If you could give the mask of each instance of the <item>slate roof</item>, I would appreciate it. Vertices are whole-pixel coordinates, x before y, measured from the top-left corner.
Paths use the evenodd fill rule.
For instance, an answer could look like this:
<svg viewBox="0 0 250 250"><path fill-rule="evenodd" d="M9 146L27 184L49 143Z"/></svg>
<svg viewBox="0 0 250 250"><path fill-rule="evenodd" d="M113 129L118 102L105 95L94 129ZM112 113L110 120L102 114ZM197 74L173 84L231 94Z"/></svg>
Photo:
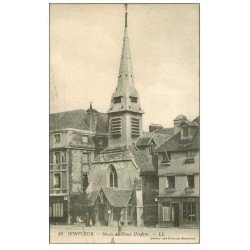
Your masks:
<svg viewBox="0 0 250 250"><path fill-rule="evenodd" d="M140 169L140 172L141 174L151 172L156 173L156 169L154 167L152 162L149 157L138 149L133 146L129 146L128 148L130 152L131 152L136 163Z"/></svg>
<svg viewBox="0 0 250 250"><path fill-rule="evenodd" d="M152 160L151 158L150 160L150 155L147 155L144 153L138 148L132 145L132 146L112 147L108 147L101 152L101 156L103 154L107 156L106 159L107 163L110 160L116 159L117 161L132 160L132 158L140 169L141 174L150 172L156 174L156 170L153 165ZM94 163L98 163L99 159L99 156L97 156Z"/></svg>
<svg viewBox="0 0 250 250"><path fill-rule="evenodd" d="M189 126L193 126L194 127L199 126L193 121L184 121L180 124L185 123Z"/></svg>
<svg viewBox="0 0 250 250"><path fill-rule="evenodd" d="M189 142L184 143L186 144L181 143L181 136L180 132L175 135L167 141L157 149L154 151L158 153L168 151L170 152L183 150L190 149L196 149L200 147L200 131L198 127L191 141ZM192 122L194 122L199 126L199 117L198 117Z"/></svg>
<svg viewBox="0 0 250 250"><path fill-rule="evenodd" d="M144 132L143 134L138 140L141 138L153 138L153 139L155 143L156 144L155 149L159 148L162 144L169 140L173 135L169 134L164 134L152 132ZM136 146L138 146L137 143Z"/></svg>
<svg viewBox="0 0 250 250"><path fill-rule="evenodd" d="M150 141L151 141L152 137L148 136L150 137L142 137L138 138L137 142L136 143L137 148L138 147L142 146L146 146L149 145Z"/></svg>
<svg viewBox="0 0 250 250"><path fill-rule="evenodd" d="M171 135L174 135L174 127L169 127L171 128L161 128L157 129L154 131L152 132L156 133L165 134Z"/></svg>
<svg viewBox="0 0 250 250"><path fill-rule="evenodd" d="M87 111L85 110L79 109L81 110L76 110L57 113L50 114L50 131L64 129L70 128L82 130L89 130L87 126ZM108 115L105 113L96 112L98 113L97 120L97 125L96 132L99 133L108 133Z"/></svg>
<svg viewBox="0 0 250 250"><path fill-rule="evenodd" d="M101 189L109 202L111 206L116 207L126 207L129 200L132 194L132 190L120 190L115 188L111 188L103 187L98 191L96 190L89 193L87 197L88 197L89 203L88 201L88 206L93 206L98 196L101 191Z"/></svg>

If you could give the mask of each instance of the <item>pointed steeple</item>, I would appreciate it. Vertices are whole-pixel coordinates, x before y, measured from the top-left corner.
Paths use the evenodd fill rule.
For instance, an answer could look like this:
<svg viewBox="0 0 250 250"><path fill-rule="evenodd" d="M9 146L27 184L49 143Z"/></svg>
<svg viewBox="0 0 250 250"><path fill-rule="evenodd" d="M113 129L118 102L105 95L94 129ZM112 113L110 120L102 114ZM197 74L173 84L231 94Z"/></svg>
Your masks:
<svg viewBox="0 0 250 250"><path fill-rule="evenodd" d="M128 34L128 21L127 4L125 4L125 21L124 34L122 51L118 79L118 83L116 88L112 96L110 108L107 113L112 113L116 112L127 111L138 113L144 113L140 106L140 102L139 95L134 85L134 78L130 50Z"/></svg>

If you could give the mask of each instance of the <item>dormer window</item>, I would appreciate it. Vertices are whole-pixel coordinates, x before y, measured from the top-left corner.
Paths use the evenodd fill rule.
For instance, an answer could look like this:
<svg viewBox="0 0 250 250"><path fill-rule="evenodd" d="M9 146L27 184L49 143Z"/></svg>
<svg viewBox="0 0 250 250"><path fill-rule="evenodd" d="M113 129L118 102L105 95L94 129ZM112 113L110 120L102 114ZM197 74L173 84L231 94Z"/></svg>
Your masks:
<svg viewBox="0 0 250 250"><path fill-rule="evenodd" d="M61 136L62 135L58 134L53 135L55 136L55 142L58 143L61 141Z"/></svg>
<svg viewBox="0 0 250 250"><path fill-rule="evenodd" d="M183 137L188 137L188 127L186 126L182 128L183 134L182 132Z"/></svg>
<svg viewBox="0 0 250 250"><path fill-rule="evenodd" d="M136 97L134 97L130 96L130 101L134 103L137 103L138 98Z"/></svg>
<svg viewBox="0 0 250 250"><path fill-rule="evenodd" d="M123 97L120 96L118 97L114 97L113 101L115 102L113 103L121 103L121 98Z"/></svg>
<svg viewBox="0 0 250 250"><path fill-rule="evenodd" d="M153 155L154 151L154 144L152 142L149 146L149 154L152 155Z"/></svg>

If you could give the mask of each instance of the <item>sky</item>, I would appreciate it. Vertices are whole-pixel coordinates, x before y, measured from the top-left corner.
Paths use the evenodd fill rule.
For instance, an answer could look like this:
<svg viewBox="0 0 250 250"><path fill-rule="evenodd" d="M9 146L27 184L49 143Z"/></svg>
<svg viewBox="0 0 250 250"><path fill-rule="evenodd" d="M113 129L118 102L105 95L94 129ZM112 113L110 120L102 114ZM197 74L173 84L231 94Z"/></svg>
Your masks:
<svg viewBox="0 0 250 250"><path fill-rule="evenodd" d="M146 131L150 123L156 123L168 127L173 126L173 119L180 114L185 114L190 121L199 115L199 6L195 4L128 4L128 29L135 84L140 96L141 106L145 113L143 117L143 126ZM101 112L107 112L110 105L111 97L116 87L118 78L124 28L124 4L50 4L50 112L54 113L79 109L88 109L91 101L94 108Z"/></svg>

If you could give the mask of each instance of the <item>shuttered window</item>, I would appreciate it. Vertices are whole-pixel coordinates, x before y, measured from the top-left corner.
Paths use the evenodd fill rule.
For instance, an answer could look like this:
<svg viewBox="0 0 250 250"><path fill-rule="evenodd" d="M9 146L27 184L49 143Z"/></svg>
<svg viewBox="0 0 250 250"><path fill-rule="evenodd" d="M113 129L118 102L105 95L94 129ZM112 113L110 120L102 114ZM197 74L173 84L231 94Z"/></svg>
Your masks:
<svg viewBox="0 0 250 250"><path fill-rule="evenodd" d="M56 188L61 188L61 174L60 173L56 173L54 174L53 183L53 187Z"/></svg>
<svg viewBox="0 0 250 250"><path fill-rule="evenodd" d="M190 222L195 222L196 220L196 203L192 203L194 202L190 203L183 203L183 220L187 222L189 221Z"/></svg>
<svg viewBox="0 0 250 250"><path fill-rule="evenodd" d="M117 138L121 137L121 117L117 117L119 118L113 118L111 121L111 125L110 125L111 127L110 128L111 134L113 138Z"/></svg>
<svg viewBox="0 0 250 250"><path fill-rule="evenodd" d="M49 216L52 217L63 217L63 203L50 203L49 212Z"/></svg>
<svg viewBox="0 0 250 250"><path fill-rule="evenodd" d="M167 176L166 185L167 188L175 188L175 176Z"/></svg>
<svg viewBox="0 0 250 250"><path fill-rule="evenodd" d="M131 120L131 137L139 137L140 133L140 126L139 119L137 118L132 117Z"/></svg>
<svg viewBox="0 0 250 250"><path fill-rule="evenodd" d="M121 103L121 100L122 96L118 96L120 97L114 97L113 102L116 103Z"/></svg>

